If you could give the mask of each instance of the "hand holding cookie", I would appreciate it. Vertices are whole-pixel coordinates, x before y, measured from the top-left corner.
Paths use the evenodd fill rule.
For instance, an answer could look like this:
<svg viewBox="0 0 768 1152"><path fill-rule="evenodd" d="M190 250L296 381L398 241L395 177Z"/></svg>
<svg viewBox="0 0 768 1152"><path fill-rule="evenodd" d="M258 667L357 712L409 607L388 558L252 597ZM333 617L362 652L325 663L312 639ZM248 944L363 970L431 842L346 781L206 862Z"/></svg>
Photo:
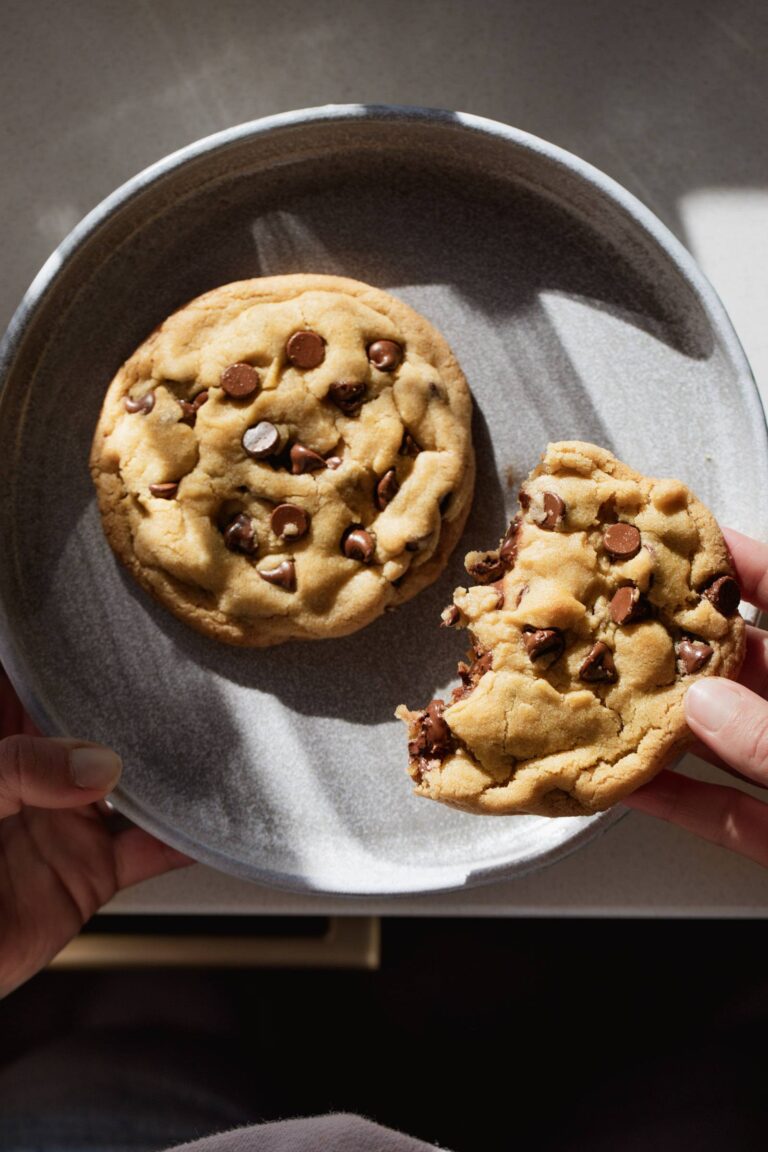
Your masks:
<svg viewBox="0 0 768 1152"><path fill-rule="evenodd" d="M702 743L694 747L696 753L727 772L764 787L768 784L768 635L763 629L746 625L746 654L739 684L718 677L695 682L689 689L684 701L687 724ZM763 802L735 788L701 782L671 771L664 771L624 800L629 806L677 824L702 837L737 852L768 866L768 808ZM731 530L725 533L744 599L768 612L768 546Z"/></svg>

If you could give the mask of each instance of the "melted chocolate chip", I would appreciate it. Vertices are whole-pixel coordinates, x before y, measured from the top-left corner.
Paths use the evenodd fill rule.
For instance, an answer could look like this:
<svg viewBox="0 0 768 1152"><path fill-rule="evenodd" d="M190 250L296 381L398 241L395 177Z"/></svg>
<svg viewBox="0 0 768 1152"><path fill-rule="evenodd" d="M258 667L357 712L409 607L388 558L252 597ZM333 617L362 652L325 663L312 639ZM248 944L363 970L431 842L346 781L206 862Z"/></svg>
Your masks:
<svg viewBox="0 0 768 1152"><path fill-rule="evenodd" d="M168 482L164 483L155 483L149 485L149 490L152 495L158 498L169 500L175 498L179 486L179 482Z"/></svg>
<svg viewBox="0 0 768 1152"><path fill-rule="evenodd" d="M612 560L628 560L634 557L639 552L641 545L641 535L636 526L623 522L617 522L606 527L603 534L604 547Z"/></svg>
<svg viewBox="0 0 768 1152"><path fill-rule="evenodd" d="M738 609L741 597L739 584L731 575L723 575L715 578L704 590L703 594L713 605L718 612L727 618L734 615Z"/></svg>
<svg viewBox="0 0 768 1152"><path fill-rule="evenodd" d="M616 680L617 675L611 650L604 642L598 641L592 648L578 670L580 679L589 682L612 682Z"/></svg>
<svg viewBox="0 0 768 1152"><path fill-rule="evenodd" d="M471 680L475 683L487 672L492 669L493 657L492 651L478 648L475 650L473 662L469 670Z"/></svg>
<svg viewBox="0 0 768 1152"><path fill-rule="evenodd" d="M505 599L504 581L503 578L494 582L493 586L497 594L497 599L496 610L500 610L504 607Z"/></svg>
<svg viewBox="0 0 768 1152"><path fill-rule="evenodd" d="M461 613L456 605L451 604L446 607L441 614L441 627L450 628L457 626L461 618Z"/></svg>
<svg viewBox="0 0 768 1152"><path fill-rule="evenodd" d="M382 511L389 505L399 490L399 486L395 470L390 468L377 483L375 493L375 502L378 509Z"/></svg>
<svg viewBox="0 0 768 1152"><path fill-rule="evenodd" d="M501 559L498 551L493 550L478 555L472 562L465 565L468 574L480 584L487 584L495 582L504 575L506 566Z"/></svg>
<svg viewBox="0 0 768 1152"><path fill-rule="evenodd" d="M194 428L196 422L197 410L194 404L185 400L180 400L179 402L182 412L179 422Z"/></svg>
<svg viewBox="0 0 768 1152"><path fill-rule="evenodd" d="M152 411L155 403L155 396L153 391L149 391L139 398L133 398L127 395L124 400L124 407L127 412L132 414L140 412L145 415Z"/></svg>
<svg viewBox="0 0 768 1152"><path fill-rule="evenodd" d="M676 647L679 669L682 674L694 674L700 671L706 664L713 654L713 649L709 644L684 638L679 641Z"/></svg>
<svg viewBox="0 0 768 1152"><path fill-rule="evenodd" d="M341 381L330 384L329 395L334 404L346 415L355 415L359 412L363 402L367 385L363 382Z"/></svg>
<svg viewBox="0 0 768 1152"><path fill-rule="evenodd" d="M258 539L255 532L252 519L244 513L238 513L229 523L223 533L225 545L230 550L252 555L258 551Z"/></svg>
<svg viewBox="0 0 768 1152"><path fill-rule="evenodd" d="M208 390L203 390L191 401L179 400L183 415L180 419L180 423L183 423L191 427L195 427L198 410L207 402L209 395Z"/></svg>
<svg viewBox="0 0 768 1152"><path fill-rule="evenodd" d="M360 525L351 527L344 535L341 544L343 554L348 558L364 564L370 564L374 558L375 545L374 536Z"/></svg>
<svg viewBox="0 0 768 1152"><path fill-rule="evenodd" d="M490 650L486 650L475 643L472 654L472 662L468 664L462 661L458 665L457 671L461 681L461 685L452 691L452 703L467 697L475 688L483 676L492 669L493 655Z"/></svg>
<svg viewBox="0 0 768 1152"><path fill-rule="evenodd" d="M417 736L408 745L409 755L413 758L438 759L442 760L455 746L454 740L449 727L443 716L445 705L444 701L440 699L434 699L428 706L421 715L419 719L419 730Z"/></svg>
<svg viewBox="0 0 768 1152"><path fill-rule="evenodd" d="M248 455L257 460L264 459L273 455L279 450L280 442L280 435L275 425L268 421L261 421L255 425L245 430L242 439L242 445Z"/></svg>
<svg viewBox="0 0 768 1152"><path fill-rule="evenodd" d="M303 330L294 333L289 339L286 345L286 354L289 361L293 366L302 369L312 369L322 363L325 357L325 340L315 332Z"/></svg>
<svg viewBox="0 0 768 1152"><path fill-rule="evenodd" d="M291 471L293 475L297 475L319 470L326 468L326 461L322 456L313 450L308 448L300 443L296 442L290 448Z"/></svg>
<svg viewBox="0 0 768 1152"><path fill-rule="evenodd" d="M522 525L522 520L520 516L516 516L510 523L503 539L500 544L499 551L499 557L506 569L510 569L514 566L517 555L519 540L519 536Z"/></svg>
<svg viewBox="0 0 768 1152"><path fill-rule="evenodd" d="M562 654L565 647L565 642L561 632L555 628L543 629L525 628L522 633L522 639L528 655L531 661L535 661L546 655L551 655L553 664Z"/></svg>
<svg viewBox="0 0 768 1152"><path fill-rule="evenodd" d="M421 447L407 430L404 434L399 451L400 455L411 457L416 457L421 451Z"/></svg>
<svg viewBox="0 0 768 1152"><path fill-rule="evenodd" d="M260 388L260 376L256 369L250 364L239 362L227 367L222 373L220 379L220 385L225 393L236 400L248 397L256 393Z"/></svg>
<svg viewBox="0 0 768 1152"><path fill-rule="evenodd" d="M311 518L304 508L288 503L279 504L273 511L270 520L272 531L279 537L288 540L296 540L307 534Z"/></svg>
<svg viewBox="0 0 768 1152"><path fill-rule="evenodd" d="M370 362L381 371L392 372L400 365L404 354L402 348L397 342L386 339L380 339L371 343L367 349L367 355Z"/></svg>
<svg viewBox="0 0 768 1152"><path fill-rule="evenodd" d="M647 604L643 599L638 588L633 585L628 585L617 590L610 603L610 614L613 621L618 625L633 623L643 618L647 612Z"/></svg>
<svg viewBox="0 0 768 1152"><path fill-rule="evenodd" d="M258 570L261 578L267 582L291 592L295 591L296 587L296 579L295 562L291 559L286 559L279 564L276 568L268 570Z"/></svg>
<svg viewBox="0 0 768 1152"><path fill-rule="evenodd" d="M564 502L557 494L550 492L543 492L543 516L537 522L538 526L547 530L555 530L562 522L566 513L566 506Z"/></svg>

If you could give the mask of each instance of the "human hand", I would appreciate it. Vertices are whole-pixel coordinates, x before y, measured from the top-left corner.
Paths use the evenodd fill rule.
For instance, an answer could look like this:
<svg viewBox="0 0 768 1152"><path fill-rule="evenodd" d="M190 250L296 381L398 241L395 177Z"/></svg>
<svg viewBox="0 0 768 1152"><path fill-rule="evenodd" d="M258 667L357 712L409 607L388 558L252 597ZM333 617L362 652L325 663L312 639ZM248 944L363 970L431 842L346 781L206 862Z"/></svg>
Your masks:
<svg viewBox="0 0 768 1152"><path fill-rule="evenodd" d="M4 672L0 668L0 997L7 994L47 964L105 902L121 889L192 861L137 827L113 831L103 798L116 784L121 772L120 758L109 749L81 740L43 738L26 715Z"/></svg>
<svg viewBox="0 0 768 1152"><path fill-rule="evenodd" d="M747 624L746 655L739 682L715 677L698 679L689 689L685 698L686 721L700 742L690 750L727 772L750 783L768 787L768 632ZM665 771L624 799L626 805L672 822L714 842L768 866L768 804L734 788L701 782L671 771ZM768 546L732 530L723 532L732 555L744 600L768 612Z"/></svg>

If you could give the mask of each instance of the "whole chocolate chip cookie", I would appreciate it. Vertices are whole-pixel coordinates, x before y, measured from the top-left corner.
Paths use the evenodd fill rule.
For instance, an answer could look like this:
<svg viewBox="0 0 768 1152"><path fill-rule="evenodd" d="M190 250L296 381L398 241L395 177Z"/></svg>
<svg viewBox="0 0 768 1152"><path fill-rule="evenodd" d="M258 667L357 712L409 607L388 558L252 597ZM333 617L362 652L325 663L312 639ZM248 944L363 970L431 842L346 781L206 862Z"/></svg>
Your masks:
<svg viewBox="0 0 768 1152"><path fill-rule="evenodd" d="M683 697L695 676L737 676L743 657L745 626L738 613L739 589L725 542L713 516L680 481L643 478L600 447L579 442L552 443L520 492L521 510L496 550L466 556L466 569L477 585L458 589L442 617L445 627L467 627L472 643L468 661L458 666L461 682L449 701L433 700L424 710L413 712L401 705L396 714L409 725L410 771L419 794L477 813L529 813L550 816L589 814L610 807L677 757L691 738L684 719Z"/></svg>
<svg viewBox="0 0 768 1152"><path fill-rule="evenodd" d="M126 362L108 388L92 447L91 462L105 533L115 552L142 585L180 618L207 634L233 644L265 647L294 637L319 639L352 632L415 594L438 575L460 535L469 509L474 483L470 393L463 375L444 338L419 314L389 294L353 280L321 275L293 275L231 283L192 301L164 322Z"/></svg>

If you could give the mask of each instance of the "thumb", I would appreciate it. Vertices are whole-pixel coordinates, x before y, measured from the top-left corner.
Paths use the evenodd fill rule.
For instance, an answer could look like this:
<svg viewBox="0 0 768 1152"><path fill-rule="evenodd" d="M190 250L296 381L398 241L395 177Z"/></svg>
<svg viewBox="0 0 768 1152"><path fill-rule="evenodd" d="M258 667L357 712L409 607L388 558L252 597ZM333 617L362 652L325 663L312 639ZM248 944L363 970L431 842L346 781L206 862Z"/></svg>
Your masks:
<svg viewBox="0 0 768 1152"><path fill-rule="evenodd" d="M768 702L742 685L726 679L713 677L697 681L689 689L685 697L686 720L690 729L727 764L749 778L763 785L768 784Z"/></svg>
<svg viewBox="0 0 768 1152"><path fill-rule="evenodd" d="M69 739L53 739L23 735L14 735L0 741L0 819L18 812L24 806L55 808L75 807L95 801L111 790L118 781L122 768L120 757L110 749L81 740Z"/></svg>

